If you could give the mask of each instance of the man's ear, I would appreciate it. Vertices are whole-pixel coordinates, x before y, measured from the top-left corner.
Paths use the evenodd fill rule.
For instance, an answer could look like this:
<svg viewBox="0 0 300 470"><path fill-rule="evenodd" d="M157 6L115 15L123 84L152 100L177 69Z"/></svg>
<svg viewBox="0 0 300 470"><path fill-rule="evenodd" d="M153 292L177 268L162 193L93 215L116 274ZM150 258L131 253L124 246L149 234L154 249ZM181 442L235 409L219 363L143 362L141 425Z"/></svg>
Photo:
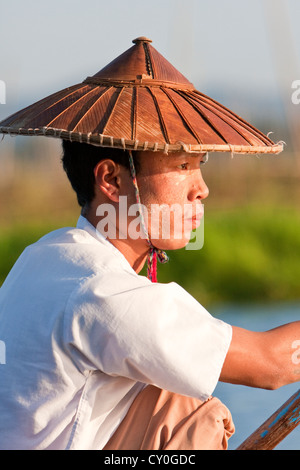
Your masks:
<svg viewBox="0 0 300 470"><path fill-rule="evenodd" d="M115 202L119 202L120 182L120 165L109 159L105 159L100 161L95 167L94 169L95 183L97 188L111 200Z"/></svg>

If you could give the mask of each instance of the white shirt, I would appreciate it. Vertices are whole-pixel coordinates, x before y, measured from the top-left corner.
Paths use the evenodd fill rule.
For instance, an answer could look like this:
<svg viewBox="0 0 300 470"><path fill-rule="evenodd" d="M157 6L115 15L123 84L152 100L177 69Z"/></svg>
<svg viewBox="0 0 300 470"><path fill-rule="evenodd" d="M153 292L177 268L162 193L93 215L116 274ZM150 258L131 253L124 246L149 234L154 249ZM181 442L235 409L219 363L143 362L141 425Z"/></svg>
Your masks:
<svg viewBox="0 0 300 470"><path fill-rule="evenodd" d="M6 345L6 363L0 365L0 449L102 449L125 415L135 397L146 384L153 384L161 388L205 400L214 392L231 339L232 330L230 326L212 316L193 298L177 284L152 283L146 278L135 273L123 255L84 218L80 217L76 228L65 228L52 232L25 249L0 290L0 339Z"/></svg>

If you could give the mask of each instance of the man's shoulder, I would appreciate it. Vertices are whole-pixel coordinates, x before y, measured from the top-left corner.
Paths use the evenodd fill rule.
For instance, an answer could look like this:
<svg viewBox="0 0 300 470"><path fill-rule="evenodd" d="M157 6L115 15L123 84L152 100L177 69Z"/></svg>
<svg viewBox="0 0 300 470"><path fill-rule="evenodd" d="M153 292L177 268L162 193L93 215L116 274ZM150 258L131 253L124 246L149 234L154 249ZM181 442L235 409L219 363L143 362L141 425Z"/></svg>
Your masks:
<svg viewBox="0 0 300 470"><path fill-rule="evenodd" d="M93 244L94 240L92 236L87 232L79 228L69 226L71 227L65 227L56 229L46 234L39 239L34 245L45 245L66 244L74 244L86 243L88 242Z"/></svg>
<svg viewBox="0 0 300 470"><path fill-rule="evenodd" d="M53 231L45 235L26 249L28 258L31 264L36 262L40 265L43 264L43 272L49 273L53 270L58 276L67 270L80 277L87 277L111 273L115 274L120 273L124 275L134 273L130 265L121 253L107 240L102 237L98 238L96 233L92 233L79 227L65 227Z"/></svg>

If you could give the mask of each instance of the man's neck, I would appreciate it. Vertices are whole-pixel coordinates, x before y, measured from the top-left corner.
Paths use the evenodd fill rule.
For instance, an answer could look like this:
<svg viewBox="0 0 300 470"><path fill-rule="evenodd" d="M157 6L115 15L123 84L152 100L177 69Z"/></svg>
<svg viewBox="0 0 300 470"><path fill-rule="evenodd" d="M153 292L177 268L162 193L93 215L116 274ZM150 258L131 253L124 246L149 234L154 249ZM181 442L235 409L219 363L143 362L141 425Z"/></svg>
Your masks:
<svg viewBox="0 0 300 470"><path fill-rule="evenodd" d="M108 241L120 251L129 263L134 270L139 273L143 267L146 261L149 249L146 240L142 239L133 240L129 238L120 237L118 232L118 228L116 226L116 237L112 238L107 236L108 235L103 234ZM97 217L94 208L90 207L82 209L81 215L87 219L93 226L99 230L99 223L102 217Z"/></svg>
<svg viewBox="0 0 300 470"><path fill-rule="evenodd" d="M121 239L116 239L112 240L108 239L123 255L129 263L135 272L139 273L142 269L146 261L148 252L149 250L147 246L143 243L139 243L135 240Z"/></svg>

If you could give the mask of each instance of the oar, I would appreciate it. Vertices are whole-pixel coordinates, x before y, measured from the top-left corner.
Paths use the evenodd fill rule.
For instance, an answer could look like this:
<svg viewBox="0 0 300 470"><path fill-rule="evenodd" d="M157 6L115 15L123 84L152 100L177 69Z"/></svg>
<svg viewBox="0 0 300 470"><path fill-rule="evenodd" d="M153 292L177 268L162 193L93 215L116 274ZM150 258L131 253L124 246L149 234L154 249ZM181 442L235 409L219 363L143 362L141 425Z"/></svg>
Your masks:
<svg viewBox="0 0 300 470"><path fill-rule="evenodd" d="M269 418L253 433L235 450L271 450L275 448L291 431L297 427L300 422L300 389L287 401ZM299 443L299 449L294 450L300 450L300 441Z"/></svg>

